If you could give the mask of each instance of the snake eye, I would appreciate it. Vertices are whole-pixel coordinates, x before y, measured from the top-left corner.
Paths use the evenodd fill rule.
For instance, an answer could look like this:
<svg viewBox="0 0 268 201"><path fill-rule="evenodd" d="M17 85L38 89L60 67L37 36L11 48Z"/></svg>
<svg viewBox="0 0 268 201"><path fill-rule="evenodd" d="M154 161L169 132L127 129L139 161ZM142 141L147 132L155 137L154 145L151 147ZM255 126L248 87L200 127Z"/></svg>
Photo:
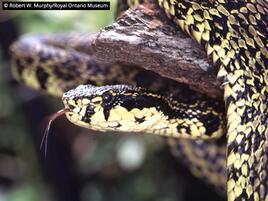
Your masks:
<svg viewBox="0 0 268 201"><path fill-rule="evenodd" d="M102 95L103 102L107 104L109 104L113 99L113 98L112 94L108 93L106 93Z"/></svg>

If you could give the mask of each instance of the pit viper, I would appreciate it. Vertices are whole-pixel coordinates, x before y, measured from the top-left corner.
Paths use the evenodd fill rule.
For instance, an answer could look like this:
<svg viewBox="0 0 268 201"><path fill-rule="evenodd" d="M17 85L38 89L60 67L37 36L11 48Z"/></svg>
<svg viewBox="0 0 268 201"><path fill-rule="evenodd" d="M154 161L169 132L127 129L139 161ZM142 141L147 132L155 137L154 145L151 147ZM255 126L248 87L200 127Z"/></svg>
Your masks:
<svg viewBox="0 0 268 201"><path fill-rule="evenodd" d="M150 83L143 83L146 79L136 80L141 77L139 68L123 68L119 65L106 68L97 65L90 56L86 54L85 46L78 47L74 45L78 40L83 41L87 40L84 35L74 36L66 36L64 45L52 36L25 37L12 46L13 60L13 72L16 78L36 89L44 90L53 95L61 95L65 89L81 84L89 84L80 86L63 94L63 101L68 111L66 115L69 120L77 125L101 131L114 130L141 132L165 135L173 146L173 152L181 151L181 157L193 165L188 167L198 176L224 188L226 182L227 197L229 201L237 200L268 200L267 157L267 90L268 42L268 2L264 0L158 0L159 7L164 10L167 16L181 29L202 45L218 67L218 78L222 83L225 104L220 101L211 100L203 95L199 95L182 85L165 80L160 82L154 78L147 81ZM226 132L226 144L217 146L216 141L207 140L221 137ZM198 162L194 161L195 148L201 153ZM140 2L127 1L127 5L134 5ZM81 67L76 71L76 65ZM225 105L225 110L220 106ZM192 153L188 148L193 148ZM137 83L140 87L134 87ZM175 94L170 97L169 93ZM178 138L189 138L190 140Z"/></svg>

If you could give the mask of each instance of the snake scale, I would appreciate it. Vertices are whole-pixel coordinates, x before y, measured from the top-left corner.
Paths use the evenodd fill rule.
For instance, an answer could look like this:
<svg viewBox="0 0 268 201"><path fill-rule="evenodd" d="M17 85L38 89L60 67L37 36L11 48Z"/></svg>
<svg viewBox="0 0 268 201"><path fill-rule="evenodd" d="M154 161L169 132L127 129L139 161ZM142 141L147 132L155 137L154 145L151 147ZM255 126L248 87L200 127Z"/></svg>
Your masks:
<svg viewBox="0 0 268 201"><path fill-rule="evenodd" d="M202 45L215 64L219 64L218 77L222 84L224 91L224 102L211 100L203 95L196 94L185 86L149 74L147 79L138 80L144 72L135 67L123 68L119 65L111 67L99 67L87 53L85 46L78 47L72 44L87 40L84 35L66 37L63 44L53 36L27 37L23 38L12 46L13 60L13 70L15 77L36 89L41 89L59 97L65 90L80 84L85 84L63 94L63 101L68 111L66 115L70 121L80 126L103 131L110 130L115 130L151 133L169 136L168 140L172 147L172 151L186 162L194 174L221 188L226 188L228 200L268 200L267 123L267 90L268 42L268 0L158 0L159 6L176 25ZM227 144L218 144L215 138L226 137ZM139 3L128 1L129 6ZM76 65L80 66L79 70L75 70ZM132 85L142 85L137 88ZM115 84L129 84L127 85L113 85ZM175 95L169 96L171 92Z"/></svg>

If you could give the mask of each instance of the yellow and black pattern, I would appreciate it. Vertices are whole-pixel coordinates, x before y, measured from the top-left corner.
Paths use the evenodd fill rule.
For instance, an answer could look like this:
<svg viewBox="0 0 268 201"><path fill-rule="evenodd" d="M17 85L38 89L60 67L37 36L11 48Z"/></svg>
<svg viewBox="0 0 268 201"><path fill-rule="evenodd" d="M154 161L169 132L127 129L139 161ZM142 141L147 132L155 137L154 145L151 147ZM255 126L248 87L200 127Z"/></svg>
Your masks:
<svg viewBox="0 0 268 201"><path fill-rule="evenodd" d="M170 146L171 152L175 157L178 157L179 161L183 163L191 172L195 176L205 182L213 185L218 192L222 195L226 195L226 150L224 141L219 140L216 142L212 140L193 140L183 139L167 138L168 145Z"/></svg>
<svg viewBox="0 0 268 201"><path fill-rule="evenodd" d="M268 36L268 2L263 0L158 0L160 7L164 9L166 13L178 26L201 44L212 57L215 64L219 66L218 76L224 89L224 97L226 109L227 129L227 190L228 200L268 200L268 184L267 171L268 167L267 156L267 96ZM177 137L190 137L198 139L205 139L222 135L223 121L220 111L202 102L191 102L187 107L181 100L169 98L140 88L135 88L122 86L109 86L98 88L91 86L77 88L64 95L64 100L66 107L70 107L73 113L66 113L69 120L81 126L104 130L121 128L122 131L132 131L139 132L145 128L145 132ZM50 78L55 72L50 73L45 81L40 79L47 76L41 75L50 72L44 68L50 65L46 61L54 60L56 65L62 59L68 57L69 53L64 56L64 52L58 53L58 47L53 47L52 56L57 55L54 59L44 59L42 42L39 48L30 51L38 54L28 56L27 45L22 45L20 48L13 46L13 51L16 55L14 60L15 65L19 70L13 70L18 78L29 84L33 84L35 88L48 90L51 83ZM94 72L85 68L91 73L93 81L85 77L85 83L101 85L109 84L104 76L108 72L100 68L93 68ZM118 91L126 90L125 100L133 98L131 108L118 102L107 110L104 110L105 99L118 98ZM25 67L28 61L34 66L41 65L42 73L37 73L40 67L30 71L33 75L33 81L25 76L31 74ZM217 120L217 129L204 121L202 116L210 115L213 119ZM146 105L142 104L149 111L144 112L136 103L141 100L146 103L147 97L149 101ZM154 128L150 130L145 127L140 127L142 122L153 122ZM126 78L133 81L140 72L134 70ZM83 90L95 95L89 98L82 92ZM106 97L101 95L108 90L110 94ZM128 129L122 117L127 117ZM89 109L84 105L93 105L94 108ZM75 60L79 56L72 56L71 60ZM76 94L79 98L75 99L72 94ZM175 112L166 112L167 108ZM23 53L17 54L19 48ZM81 84L72 81L71 84ZM35 74L40 78L34 79ZM109 118L113 123L109 125ZM93 126L92 122L98 122ZM49 92L54 93L55 89ZM50 47L45 50L50 51ZM57 76L62 76L58 72ZM115 79L111 77L110 81Z"/></svg>
<svg viewBox="0 0 268 201"><path fill-rule="evenodd" d="M91 85L80 85L80 86L63 94L63 102L66 108L71 109L66 114L67 118L72 122L77 125L96 130L105 131L113 130L127 132L131 129L131 132L139 132L148 133L172 137L196 139L215 139L223 135L224 129L224 123L222 109L219 104L197 99L190 107L184 103L178 101L171 97L166 97L152 92L140 87L135 87L127 85L110 85L98 87Z"/></svg>
<svg viewBox="0 0 268 201"><path fill-rule="evenodd" d="M212 55L214 62L219 62L220 66L218 76L221 79L224 86L224 94L227 110L227 186L228 200L268 200L267 159L267 140L266 136L267 130L267 110L266 106L267 98L267 81L268 47L267 40L268 34L267 21L268 13L268 5L267 1L260 0L236 1L221 0L209 1L165 1L160 1L160 5L174 20L180 27L199 42L206 48L208 55Z"/></svg>

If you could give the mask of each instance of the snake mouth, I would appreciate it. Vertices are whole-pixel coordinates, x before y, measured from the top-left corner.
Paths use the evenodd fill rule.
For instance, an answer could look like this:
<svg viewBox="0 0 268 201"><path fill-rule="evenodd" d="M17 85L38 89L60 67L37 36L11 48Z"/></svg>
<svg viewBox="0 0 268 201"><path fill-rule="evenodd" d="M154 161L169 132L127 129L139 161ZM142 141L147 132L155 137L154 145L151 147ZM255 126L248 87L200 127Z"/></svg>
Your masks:
<svg viewBox="0 0 268 201"><path fill-rule="evenodd" d="M133 126L136 119L135 116L126 118L122 117L121 119L117 119L109 120L109 117L106 121L105 119L105 115L103 111L99 112L103 114L101 116L99 119L91 115L85 116L84 113L80 113L72 110L73 109L69 109L69 110L66 114L67 119L74 124L88 129L102 131L112 130L115 131L121 131L121 128L131 124ZM141 118L144 119L145 122L145 117ZM128 130L124 130L125 133ZM94 114L96 114L95 111ZM139 122L142 123L144 122Z"/></svg>
<svg viewBox="0 0 268 201"><path fill-rule="evenodd" d="M115 123L121 121L119 120L94 120L92 121L91 117L92 117L91 115L87 116L90 121L86 121L84 120L85 116L84 115L79 113L80 112L76 112L69 108L66 108L66 110L69 110L65 112L67 116L67 120L68 119L75 114L77 115L77 122L82 122L80 121L87 123L88 123L89 127L91 125L95 125L109 123ZM125 121L129 121L133 119L132 118L129 118L125 119ZM74 123L75 123L75 121L71 121Z"/></svg>

